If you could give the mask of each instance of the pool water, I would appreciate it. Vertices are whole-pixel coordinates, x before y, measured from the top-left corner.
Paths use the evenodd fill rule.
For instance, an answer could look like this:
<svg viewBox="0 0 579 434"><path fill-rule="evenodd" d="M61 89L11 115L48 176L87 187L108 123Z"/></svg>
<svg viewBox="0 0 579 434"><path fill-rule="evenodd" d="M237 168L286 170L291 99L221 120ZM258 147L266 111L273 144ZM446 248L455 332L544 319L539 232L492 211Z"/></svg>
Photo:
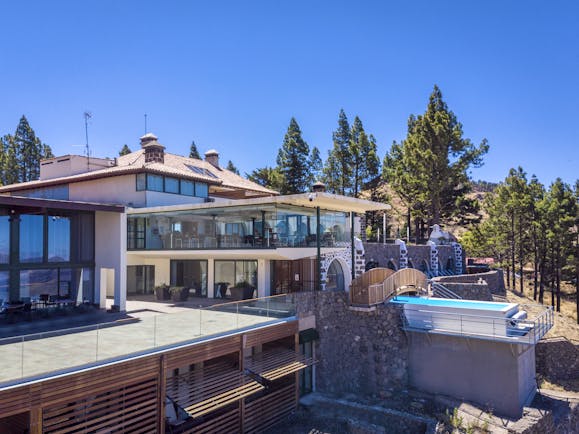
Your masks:
<svg viewBox="0 0 579 434"><path fill-rule="evenodd" d="M481 310L494 311L501 312L506 310L512 308L514 304L481 301L465 300L450 299L404 296L398 296L391 300L391 302L396 303L405 304L405 303L418 305L455 308L459 308Z"/></svg>

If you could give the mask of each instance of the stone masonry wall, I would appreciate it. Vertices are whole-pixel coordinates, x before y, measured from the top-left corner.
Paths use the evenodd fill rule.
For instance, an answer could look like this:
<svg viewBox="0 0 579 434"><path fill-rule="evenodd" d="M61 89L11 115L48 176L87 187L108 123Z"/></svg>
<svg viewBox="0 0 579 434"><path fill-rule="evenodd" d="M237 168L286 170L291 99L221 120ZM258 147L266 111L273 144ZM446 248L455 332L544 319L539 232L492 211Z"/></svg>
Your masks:
<svg viewBox="0 0 579 434"><path fill-rule="evenodd" d="M484 273L466 274L451 276L443 276L435 277L433 280L445 285L450 282L457 283L477 283L481 279L487 283L492 294L503 295L503 297L506 293L504 282L502 270L494 270Z"/></svg>
<svg viewBox="0 0 579 434"><path fill-rule="evenodd" d="M349 296L347 292L325 292L297 293L288 295L297 305L298 316L308 316L314 314L316 318L316 329L319 334L319 339L316 343L316 387L319 392L335 394L352 393L363 395L371 395L390 389L404 388L407 383L407 371L408 349L407 339L400 327L400 312L396 306L390 304L380 305L373 311L364 311L354 310L349 307Z"/></svg>
<svg viewBox="0 0 579 434"><path fill-rule="evenodd" d="M493 301L491 292L487 283L486 282L480 283L466 283L444 282L443 285L450 290L461 297L462 299L469 300L489 301Z"/></svg>
<svg viewBox="0 0 579 434"><path fill-rule="evenodd" d="M377 261L380 267L387 268L388 261L392 260L397 269L399 268L400 246L395 244L364 243L365 254L365 258L366 262L373 261Z"/></svg>
<svg viewBox="0 0 579 434"><path fill-rule="evenodd" d="M570 380L579 381L579 345L576 344L563 337L554 337L556 338L542 339L536 346L536 360L537 372L542 375L551 382L556 383L562 380L566 381Z"/></svg>

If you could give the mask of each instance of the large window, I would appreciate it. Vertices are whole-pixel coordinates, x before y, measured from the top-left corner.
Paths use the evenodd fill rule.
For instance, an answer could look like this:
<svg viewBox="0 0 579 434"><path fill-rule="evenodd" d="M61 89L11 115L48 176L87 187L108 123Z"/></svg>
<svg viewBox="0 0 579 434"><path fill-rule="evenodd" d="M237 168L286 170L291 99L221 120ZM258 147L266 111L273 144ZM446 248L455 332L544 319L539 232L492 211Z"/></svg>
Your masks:
<svg viewBox="0 0 579 434"><path fill-rule="evenodd" d="M62 216L48 216L48 262L69 262L71 257L70 253L71 243L71 221L70 217Z"/></svg>
<svg viewBox="0 0 579 434"><path fill-rule="evenodd" d="M257 261L253 260L215 260L215 272L216 296L222 296L226 293L226 289L236 286L240 286L247 283L257 289Z"/></svg>
<svg viewBox="0 0 579 434"><path fill-rule="evenodd" d="M9 276L9 272L7 271L1 271L0 274L0 305L2 301L3 302L10 301L10 297Z"/></svg>
<svg viewBox="0 0 579 434"><path fill-rule="evenodd" d="M142 173L136 175L136 191L143 191L147 190L189 196L203 197L204 198L208 197L209 189L208 184L201 182L196 182L189 180L159 175Z"/></svg>
<svg viewBox="0 0 579 434"><path fill-rule="evenodd" d="M44 254L44 215L20 215L20 262L33 263L38 263L43 262Z"/></svg>
<svg viewBox="0 0 579 434"><path fill-rule="evenodd" d="M170 264L170 281L172 286L180 286L189 288L191 295L199 297L207 297L207 260L172 260Z"/></svg>
<svg viewBox="0 0 579 434"><path fill-rule="evenodd" d="M66 268L38 269L20 270L20 297L36 299L46 296L61 300L65 299L79 304L85 302L94 302L93 289L93 268L86 267L82 268Z"/></svg>
<svg viewBox="0 0 579 434"><path fill-rule="evenodd" d="M155 267L151 265L138 265L134 266L127 266L127 294L149 294L153 293L154 285Z"/></svg>
<svg viewBox="0 0 579 434"><path fill-rule="evenodd" d="M10 216L0 216L0 263L4 264L9 263L10 259Z"/></svg>

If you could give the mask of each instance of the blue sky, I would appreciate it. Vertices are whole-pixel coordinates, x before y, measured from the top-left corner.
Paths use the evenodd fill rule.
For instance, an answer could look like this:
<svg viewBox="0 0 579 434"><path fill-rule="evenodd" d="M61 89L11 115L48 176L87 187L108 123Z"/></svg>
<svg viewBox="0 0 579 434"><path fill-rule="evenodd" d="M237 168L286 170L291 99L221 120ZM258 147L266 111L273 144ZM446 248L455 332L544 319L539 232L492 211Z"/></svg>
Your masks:
<svg viewBox="0 0 579 434"><path fill-rule="evenodd" d="M3 1L0 6L0 134L13 133L21 115L25 113L38 136L58 154L82 153L84 141L83 111L92 111L89 135L93 156L115 156L124 143L137 150L139 137L144 133L144 113L148 114L149 131L154 132L171 153L186 154L193 139L201 152L213 148L219 150L223 161L230 159L244 172L275 163L275 158L291 116L296 117L310 146L318 146L325 157L342 107L351 120L359 114L367 131L377 137L381 159L393 141L404 139L408 115L423 112L434 83L439 85L447 102L464 126L465 136L477 143L486 136L491 147L484 168L473 170L473 178L499 182L511 167L520 165L547 185L558 176L572 183L579 175L579 3L572 1L382 1L332 2L294 1L233 2L217 1L57 1Z"/></svg>

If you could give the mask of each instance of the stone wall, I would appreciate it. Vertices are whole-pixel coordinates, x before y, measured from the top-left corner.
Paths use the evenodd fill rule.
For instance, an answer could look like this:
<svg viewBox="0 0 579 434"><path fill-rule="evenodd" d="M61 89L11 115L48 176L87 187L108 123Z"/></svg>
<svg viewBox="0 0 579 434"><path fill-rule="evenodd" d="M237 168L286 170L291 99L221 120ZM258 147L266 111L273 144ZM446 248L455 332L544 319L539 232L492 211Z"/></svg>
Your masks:
<svg viewBox="0 0 579 434"><path fill-rule="evenodd" d="M400 312L396 306L391 304L380 305L371 311L350 308L348 294L344 292L329 292L295 293L287 296L297 302L298 317L316 316L316 329L319 334L319 339L316 343L316 389L321 392L334 394L351 393L362 395L371 395L385 390L404 388L407 382L407 364L408 350L407 339L400 327Z"/></svg>
<svg viewBox="0 0 579 434"><path fill-rule="evenodd" d="M389 259L393 262L397 270L399 268L400 246L395 244L364 243L365 254L365 258L366 262L373 261L378 262L379 267L387 268Z"/></svg>
<svg viewBox="0 0 579 434"><path fill-rule="evenodd" d="M489 301L493 301L491 292L487 283L486 282L480 283L466 283L444 282L443 285L451 291L458 295L463 299L470 300Z"/></svg>
<svg viewBox="0 0 579 434"><path fill-rule="evenodd" d="M429 271L430 258L431 250L430 246L426 245L407 245L408 253L409 267L417 269L423 272Z"/></svg>
<svg viewBox="0 0 579 434"><path fill-rule="evenodd" d="M564 337L556 337L539 341L536 347L536 356L537 372L553 383L557 383L560 381L579 380L579 345L575 344Z"/></svg>
<svg viewBox="0 0 579 434"><path fill-rule="evenodd" d="M441 245L437 246L439 262L439 270L447 270L449 263L449 259L451 259L451 263L453 267L451 271L454 271L454 250L452 246L448 245Z"/></svg>
<svg viewBox="0 0 579 434"><path fill-rule="evenodd" d="M484 273L468 274L464 274L452 276L443 276L435 277L433 280L444 285L448 283L477 283L481 279L487 283L492 294L495 294L504 296L506 292L504 284L503 272L500 270L494 270Z"/></svg>

